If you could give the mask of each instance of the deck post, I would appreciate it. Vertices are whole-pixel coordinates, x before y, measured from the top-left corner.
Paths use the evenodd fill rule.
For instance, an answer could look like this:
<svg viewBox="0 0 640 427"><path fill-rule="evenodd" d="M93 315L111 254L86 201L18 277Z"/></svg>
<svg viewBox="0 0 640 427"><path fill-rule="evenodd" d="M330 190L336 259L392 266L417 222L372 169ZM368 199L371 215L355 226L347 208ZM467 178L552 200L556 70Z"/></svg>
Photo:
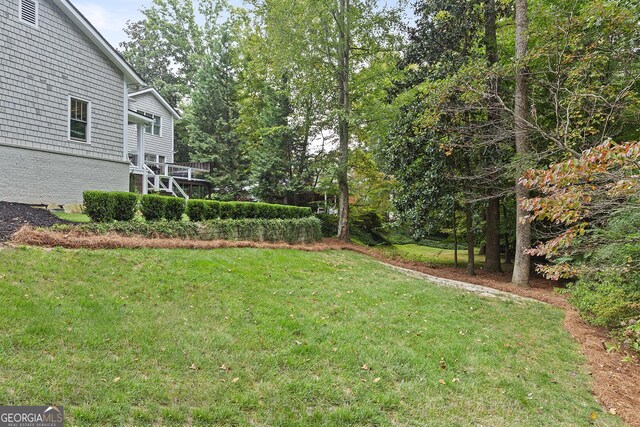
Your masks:
<svg viewBox="0 0 640 427"><path fill-rule="evenodd" d="M142 184L142 194L144 195L148 194L148 177L147 170L145 169L143 169Z"/></svg>
<svg viewBox="0 0 640 427"><path fill-rule="evenodd" d="M144 166L145 159L144 150L145 150L144 143L144 128L142 124L137 124L137 166L142 169ZM146 177L146 172L145 175Z"/></svg>

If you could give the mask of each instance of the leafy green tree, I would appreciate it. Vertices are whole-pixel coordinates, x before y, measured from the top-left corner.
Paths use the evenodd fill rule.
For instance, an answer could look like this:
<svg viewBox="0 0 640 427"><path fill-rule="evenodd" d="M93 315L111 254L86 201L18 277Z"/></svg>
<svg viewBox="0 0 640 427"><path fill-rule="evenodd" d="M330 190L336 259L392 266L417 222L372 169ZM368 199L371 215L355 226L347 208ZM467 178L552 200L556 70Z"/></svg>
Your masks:
<svg viewBox="0 0 640 427"><path fill-rule="evenodd" d="M237 82L234 71L234 59L233 40L229 29L223 29L217 45L212 46L209 57L202 62L201 68L195 77L197 84L191 94L191 103L187 111L190 156L193 161L211 162L212 169L210 177L215 193L236 199L244 197L247 193L249 160L245 145L236 132L238 117Z"/></svg>

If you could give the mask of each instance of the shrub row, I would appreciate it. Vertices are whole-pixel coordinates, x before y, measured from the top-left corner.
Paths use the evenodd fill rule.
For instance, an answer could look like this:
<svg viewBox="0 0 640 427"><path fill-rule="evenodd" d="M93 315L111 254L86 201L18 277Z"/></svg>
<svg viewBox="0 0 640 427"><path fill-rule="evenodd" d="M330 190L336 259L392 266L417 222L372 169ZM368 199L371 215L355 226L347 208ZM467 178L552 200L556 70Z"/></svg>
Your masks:
<svg viewBox="0 0 640 427"><path fill-rule="evenodd" d="M95 222L101 223L115 220L120 221L131 221L135 216L138 204L138 197L135 193L125 192L85 191L83 197L84 212ZM174 197L170 197L155 195L145 195L140 198L140 210L142 214L147 221L155 221L163 219L172 220L176 221L181 220L186 206L184 199Z"/></svg>
<svg viewBox="0 0 640 427"><path fill-rule="evenodd" d="M138 200L136 194L127 192L86 191L83 194L84 209L86 214L95 222L109 222L114 220L123 221L128 221L134 218Z"/></svg>
<svg viewBox="0 0 640 427"><path fill-rule="evenodd" d="M141 196L140 210L146 221L157 221L163 219L170 221L179 221L181 220L186 208L186 204L184 199L176 197L170 197L150 194Z"/></svg>
<svg viewBox="0 0 640 427"><path fill-rule="evenodd" d="M115 233L128 236L136 235L151 238L184 238L200 240L243 240L268 242L311 243L322 239L320 221L313 217L286 219L242 219L238 220L228 219L220 219L201 222L164 221L146 222L132 222L90 223L74 225L63 224L52 227L53 230L62 231L78 230L86 232L100 234Z"/></svg>
<svg viewBox="0 0 640 427"><path fill-rule="evenodd" d="M253 202L229 202L213 201L193 199L188 201L186 212L191 221L197 221L217 219L290 219L310 217L312 214L311 208L306 207L272 204Z"/></svg>

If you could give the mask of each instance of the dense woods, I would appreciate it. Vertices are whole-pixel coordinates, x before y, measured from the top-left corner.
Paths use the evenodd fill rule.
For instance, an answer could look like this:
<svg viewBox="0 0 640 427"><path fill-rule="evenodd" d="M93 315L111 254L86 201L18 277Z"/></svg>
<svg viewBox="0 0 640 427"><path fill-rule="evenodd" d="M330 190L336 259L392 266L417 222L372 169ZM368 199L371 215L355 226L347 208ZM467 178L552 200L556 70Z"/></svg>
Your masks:
<svg viewBox="0 0 640 427"><path fill-rule="evenodd" d="M143 11L144 20L127 24L128 41L119 46L122 53L150 84L185 114L176 131L178 160L212 162L212 199L294 204L337 215L334 236L350 240L350 215L417 240L443 234L456 245L463 240L468 254L467 273L475 274L474 247L485 253L484 270L512 273L512 283L525 287L536 268L551 277L578 278L572 288L575 304L596 322L612 326L640 317L640 287L637 232L638 138L640 131L640 5L634 0L422 0L390 6L373 0L290 1L286 0L248 0L239 8L221 0L157 0Z"/></svg>

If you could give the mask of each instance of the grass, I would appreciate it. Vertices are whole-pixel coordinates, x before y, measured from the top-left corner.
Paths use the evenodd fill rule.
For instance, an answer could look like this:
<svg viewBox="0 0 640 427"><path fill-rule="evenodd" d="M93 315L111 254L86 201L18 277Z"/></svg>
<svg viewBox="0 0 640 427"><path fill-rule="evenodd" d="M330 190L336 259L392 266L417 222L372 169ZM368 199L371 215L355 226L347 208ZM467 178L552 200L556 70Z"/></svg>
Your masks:
<svg viewBox="0 0 640 427"><path fill-rule="evenodd" d="M86 214L78 213L56 212L53 212L58 218L69 221L74 222L82 223L86 223L91 221L89 217Z"/></svg>
<svg viewBox="0 0 640 427"><path fill-rule="evenodd" d="M622 425L615 417L603 412L589 391L589 380L578 346L562 327L563 312L547 305L483 298L461 291L433 286L358 254L342 251L312 253L289 250L230 249L210 251L162 250L68 251L20 248L2 250L0 269L0 402L9 405L64 404L68 425L255 425L259 426L348 425L454 426L459 425L559 426Z"/></svg>
<svg viewBox="0 0 640 427"><path fill-rule="evenodd" d="M382 246L378 248L389 255L393 255L401 257L410 261L416 261L440 265L445 265L454 266L454 250L437 248L415 244L404 244L400 245ZM459 266L465 267L468 261L467 249L458 250ZM485 255L478 255L478 249L475 250L474 264L481 265L485 260Z"/></svg>

